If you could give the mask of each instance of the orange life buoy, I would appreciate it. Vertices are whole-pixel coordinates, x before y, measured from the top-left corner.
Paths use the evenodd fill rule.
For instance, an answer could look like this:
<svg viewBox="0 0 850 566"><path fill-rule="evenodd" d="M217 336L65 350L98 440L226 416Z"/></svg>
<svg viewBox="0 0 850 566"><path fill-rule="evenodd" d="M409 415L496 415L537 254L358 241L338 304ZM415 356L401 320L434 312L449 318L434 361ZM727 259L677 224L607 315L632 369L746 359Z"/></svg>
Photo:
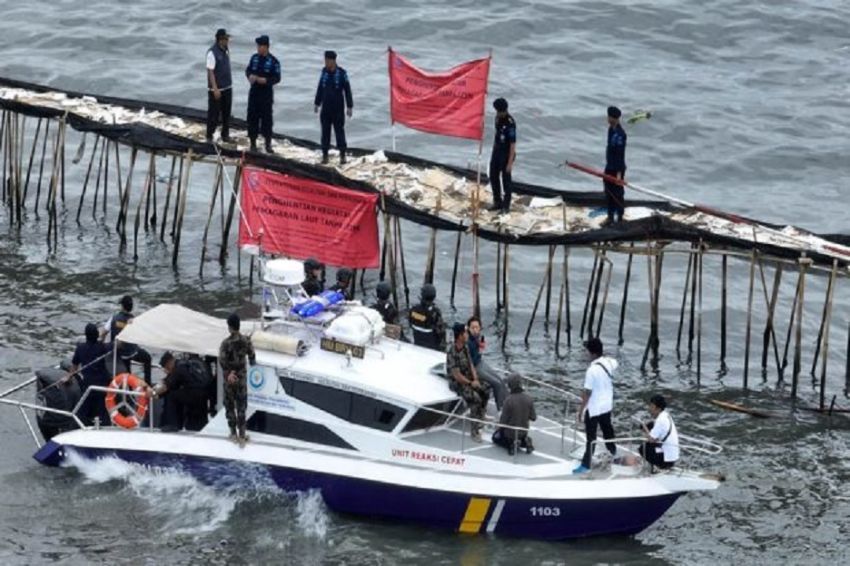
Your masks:
<svg viewBox="0 0 850 566"><path fill-rule="evenodd" d="M145 382L133 374L127 373L122 373L115 376L109 386L105 401L106 407L112 421L116 425L126 429L132 429L138 427L145 417L148 407L149 400L147 396L132 396L134 402L130 404L129 400L131 396L123 395L124 399L119 403L116 398L123 391L145 392L146 388Z"/></svg>

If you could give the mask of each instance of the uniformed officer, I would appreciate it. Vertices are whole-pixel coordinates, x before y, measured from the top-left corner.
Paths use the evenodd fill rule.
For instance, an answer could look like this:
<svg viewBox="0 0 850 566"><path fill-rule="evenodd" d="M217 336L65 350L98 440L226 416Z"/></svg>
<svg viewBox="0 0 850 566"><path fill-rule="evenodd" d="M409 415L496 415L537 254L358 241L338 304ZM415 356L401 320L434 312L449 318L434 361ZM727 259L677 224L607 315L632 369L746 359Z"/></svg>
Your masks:
<svg viewBox="0 0 850 566"><path fill-rule="evenodd" d="M391 289L389 283L382 281L377 284L376 291L377 302L370 307L379 312L386 324L398 324L398 311L396 307L390 299Z"/></svg>
<svg viewBox="0 0 850 566"><path fill-rule="evenodd" d="M215 43L207 50L206 64L208 83L208 101L206 141L211 143L220 119L221 119L221 141L227 143L231 141L229 134L229 127L232 104L232 81L229 46L229 36L224 28L216 30Z"/></svg>
<svg viewBox="0 0 850 566"><path fill-rule="evenodd" d="M500 210L505 213L509 212L512 192L512 170L516 154L516 124L514 119L508 112L508 102L503 98L499 98L494 101L493 106L497 113L495 121L495 134L489 169L490 182L493 194L493 204L487 209L493 211Z"/></svg>
<svg viewBox="0 0 850 566"><path fill-rule="evenodd" d="M255 364L255 353L249 337L240 334L240 317L234 313L228 317L227 322L230 335L222 341L219 351L219 362L225 379L224 398L226 417L230 431L230 439L237 442L243 446L249 440L246 431L247 390L247 371L246 358L251 365Z"/></svg>
<svg viewBox="0 0 850 566"><path fill-rule="evenodd" d="M118 358L127 372L132 372L131 362L135 361L143 365L144 378L147 384L151 385L152 360L148 351L134 344L115 340L117 336L134 318L132 312L134 305L132 296L126 295L119 300L121 310L113 315L107 322L104 328L104 333L108 333L111 341L117 350Z"/></svg>
<svg viewBox="0 0 850 566"><path fill-rule="evenodd" d="M322 279L322 272L324 268L323 264L313 257L304 260L305 279L301 285L308 296L312 296L320 294L324 289L324 283Z"/></svg>
<svg viewBox="0 0 850 566"><path fill-rule="evenodd" d="M203 363L200 359L190 360L177 360L171 352L165 352L160 359L159 364L166 374L164 380L152 389L155 397L164 397L164 408L161 423L161 429L200 431L207 423L207 390L211 379L206 373Z"/></svg>
<svg viewBox="0 0 850 566"><path fill-rule="evenodd" d="M625 155L627 136L620 122L621 112L619 108L610 105L607 110L608 131L607 140L605 174L624 180L626 170ZM604 180L604 190L607 203L607 218L604 225L622 221L624 212L624 186Z"/></svg>
<svg viewBox="0 0 850 566"><path fill-rule="evenodd" d="M106 366L106 358L112 354L110 346L99 341L99 334L98 327L92 323L88 323L85 327L85 341L77 344L72 360L72 364L65 379L66 382L78 374L81 378L80 387L82 394L91 386L108 387L111 377ZM102 426L108 426L111 421L109 414L105 406L105 392L91 390L79 413L80 418L87 424L91 424L94 418L98 417Z"/></svg>
<svg viewBox="0 0 850 566"><path fill-rule="evenodd" d="M346 300L349 301L353 299L353 295L351 291L351 281L354 275L352 270L345 267L337 269L336 278L336 283L330 287L330 290L343 292Z"/></svg>
<svg viewBox="0 0 850 566"><path fill-rule="evenodd" d="M281 70L279 60L269 52L269 38L266 34L256 38L257 52L252 56L246 69L246 75L251 86L249 93L247 118L251 152L256 150L256 140L260 130L265 139L265 149L267 153L273 153L271 144L273 115L273 86L281 81Z"/></svg>
<svg viewBox="0 0 850 566"><path fill-rule="evenodd" d="M333 126L337 147L340 153L340 164L344 164L346 160L345 154L347 147L344 127L346 110L349 118L353 115L353 100L347 72L336 64L337 54L333 51L324 51L325 65L321 72L314 102L314 111L318 113L321 107L320 121L321 125L321 144L323 155L322 163L327 164L330 145L330 133Z"/></svg>
<svg viewBox="0 0 850 566"><path fill-rule="evenodd" d="M416 345L440 351L446 351L446 327L440 310L434 303L436 296L436 288L430 284L424 284L420 291L420 302L409 311L409 320L413 333L414 341Z"/></svg>

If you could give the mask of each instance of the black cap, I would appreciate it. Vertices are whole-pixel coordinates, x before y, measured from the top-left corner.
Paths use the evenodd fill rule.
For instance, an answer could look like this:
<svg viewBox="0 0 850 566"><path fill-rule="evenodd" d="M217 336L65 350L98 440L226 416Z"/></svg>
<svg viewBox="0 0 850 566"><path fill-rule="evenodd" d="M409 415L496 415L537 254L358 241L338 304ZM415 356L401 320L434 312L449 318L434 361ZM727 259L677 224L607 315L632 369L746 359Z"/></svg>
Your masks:
<svg viewBox="0 0 850 566"><path fill-rule="evenodd" d="M353 278L353 273L351 269L344 267L337 269L336 278L337 282L348 282Z"/></svg>
<svg viewBox="0 0 850 566"><path fill-rule="evenodd" d="M603 353L603 343L598 337L594 337L584 342L584 346L591 354L601 356Z"/></svg>
<svg viewBox="0 0 850 566"><path fill-rule="evenodd" d="M124 310L128 312L132 311L134 306L133 299L130 295L125 295L120 299L119 303Z"/></svg>
<svg viewBox="0 0 850 566"><path fill-rule="evenodd" d="M266 35L262 35L254 39L257 45L262 45L269 46L270 42L269 41L269 37Z"/></svg>
<svg viewBox="0 0 850 566"><path fill-rule="evenodd" d="M382 281L377 284L376 289L376 295L378 299L383 300L388 299L391 293L391 288L390 284L385 281Z"/></svg>
<svg viewBox="0 0 850 566"><path fill-rule="evenodd" d="M311 257L304 260L304 265L305 271L310 272L314 270L322 269L323 266L321 262L315 258Z"/></svg>
<svg viewBox="0 0 850 566"><path fill-rule="evenodd" d="M161 357L159 362L159 366L164 368L167 363L172 360L175 359L173 354L169 351L166 351Z"/></svg>
<svg viewBox="0 0 850 566"><path fill-rule="evenodd" d="M335 51L331 50L326 50L324 53L324 58L326 59L335 60L337 59L337 55Z"/></svg>
<svg viewBox="0 0 850 566"><path fill-rule="evenodd" d="M220 39L225 38L229 39L230 37L225 28L219 28L216 32L215 36L216 40Z"/></svg>
<svg viewBox="0 0 850 566"><path fill-rule="evenodd" d="M505 99L500 97L496 99L493 103L494 109L498 112L502 112L507 111L508 107L508 103Z"/></svg>
<svg viewBox="0 0 850 566"><path fill-rule="evenodd" d="M421 287L420 294L420 299L424 301L433 301L436 297L436 289L434 285L430 284L426 284Z"/></svg>
<svg viewBox="0 0 850 566"><path fill-rule="evenodd" d="M661 410L666 409L667 405L666 399L660 394L656 394L650 398L649 402L657 407Z"/></svg>
<svg viewBox="0 0 850 566"><path fill-rule="evenodd" d="M99 330L97 326L93 323L88 323L85 327L85 337L87 342L96 342L99 337Z"/></svg>
<svg viewBox="0 0 850 566"><path fill-rule="evenodd" d="M620 109L614 106L609 106L607 109L607 113L608 117L618 119L621 117L622 113Z"/></svg>
<svg viewBox="0 0 850 566"><path fill-rule="evenodd" d="M240 328L240 317L235 313L233 313L228 316L227 320L228 328L232 331L238 331Z"/></svg>
<svg viewBox="0 0 850 566"><path fill-rule="evenodd" d="M459 323L454 323L453 328L453 332L455 340L456 339L462 335L466 330L466 326L462 323L457 322Z"/></svg>

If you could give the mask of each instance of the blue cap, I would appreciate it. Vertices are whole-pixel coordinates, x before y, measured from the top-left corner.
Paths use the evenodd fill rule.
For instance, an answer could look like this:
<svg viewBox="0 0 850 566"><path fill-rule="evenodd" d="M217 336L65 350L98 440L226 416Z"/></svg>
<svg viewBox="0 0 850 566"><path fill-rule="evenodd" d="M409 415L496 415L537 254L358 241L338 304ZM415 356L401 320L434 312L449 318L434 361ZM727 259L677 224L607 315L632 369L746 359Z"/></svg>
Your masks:
<svg viewBox="0 0 850 566"><path fill-rule="evenodd" d="M266 35L261 35L255 39L256 44L258 45L262 45L269 46L269 37Z"/></svg>

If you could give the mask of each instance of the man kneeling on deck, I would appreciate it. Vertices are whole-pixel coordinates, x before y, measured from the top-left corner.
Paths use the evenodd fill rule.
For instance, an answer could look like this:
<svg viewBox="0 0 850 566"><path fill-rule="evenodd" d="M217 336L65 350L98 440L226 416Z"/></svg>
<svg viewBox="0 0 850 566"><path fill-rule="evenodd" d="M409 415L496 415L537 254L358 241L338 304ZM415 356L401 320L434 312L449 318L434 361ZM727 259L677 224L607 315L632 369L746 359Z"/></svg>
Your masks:
<svg viewBox="0 0 850 566"><path fill-rule="evenodd" d="M533 399L523 391L522 380L519 375L512 375L507 381L510 393L504 402L500 417L500 424L524 429L528 429L530 422L536 420L536 414ZM524 448L528 454L533 453L534 447L531 438L526 430L518 430L514 428L505 428L499 427L493 435L492 439L493 443L502 446L507 449L510 455L514 455L517 448Z"/></svg>
<svg viewBox="0 0 850 566"><path fill-rule="evenodd" d="M471 362L467 344L468 336L465 325L461 323L455 323L453 327L454 343L449 347L447 352L446 371L450 380L450 388L462 398L468 406L470 416L477 421L483 421L485 416L487 403L489 399L490 386L479 381L474 367ZM482 422L472 422L471 427L471 438L476 442L482 442L481 434Z"/></svg>
<svg viewBox="0 0 850 566"><path fill-rule="evenodd" d="M160 360L160 365L166 373L165 379L153 389L156 396L164 396L164 404L161 429L178 431L184 429L192 431L200 431L207 423L207 391L211 380L201 360L177 360L171 352L165 352Z"/></svg>

